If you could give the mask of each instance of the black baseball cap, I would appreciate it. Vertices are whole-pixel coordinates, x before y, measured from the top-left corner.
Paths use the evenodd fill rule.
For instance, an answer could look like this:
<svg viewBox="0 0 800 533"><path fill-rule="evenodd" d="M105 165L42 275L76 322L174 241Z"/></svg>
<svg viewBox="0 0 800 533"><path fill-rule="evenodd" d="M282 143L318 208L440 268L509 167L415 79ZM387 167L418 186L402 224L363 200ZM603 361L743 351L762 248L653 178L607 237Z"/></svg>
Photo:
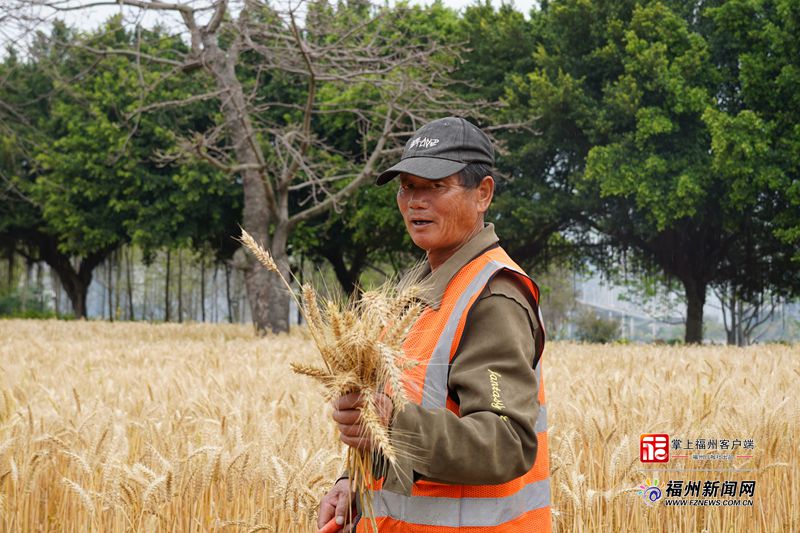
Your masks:
<svg viewBox="0 0 800 533"><path fill-rule="evenodd" d="M380 174L376 181L376 185L382 185L390 181L401 172L432 180L440 180L461 171L470 163L482 163L494 166L494 150L491 142L487 136L473 124L460 117L446 117L428 123L415 132L406 144L400 162Z"/></svg>

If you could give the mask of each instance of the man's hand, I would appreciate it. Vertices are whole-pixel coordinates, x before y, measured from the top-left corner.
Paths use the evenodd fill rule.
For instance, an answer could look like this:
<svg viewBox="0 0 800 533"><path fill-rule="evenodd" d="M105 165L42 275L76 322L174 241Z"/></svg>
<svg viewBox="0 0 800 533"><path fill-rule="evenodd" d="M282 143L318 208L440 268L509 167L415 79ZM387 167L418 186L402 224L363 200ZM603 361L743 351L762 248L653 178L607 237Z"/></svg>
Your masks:
<svg viewBox="0 0 800 533"><path fill-rule="evenodd" d="M359 421L360 409L365 403L365 399L360 393L351 393L342 396L332 402L334 410L332 415L334 420L338 423L340 434L340 440L349 446L362 450L372 450L373 442L366 426ZM375 397L376 408L382 424L387 428L391 420L393 412L393 405L391 399L383 393L377 393Z"/></svg>
<svg viewBox="0 0 800 533"><path fill-rule="evenodd" d="M322 529L334 516L338 525L344 527L343 532L350 533L354 530L352 524L344 524L348 519L352 519L355 515L354 502L355 495L350 493L350 479L344 478L339 480L321 500L318 521L318 529ZM340 527L339 531L343 531Z"/></svg>

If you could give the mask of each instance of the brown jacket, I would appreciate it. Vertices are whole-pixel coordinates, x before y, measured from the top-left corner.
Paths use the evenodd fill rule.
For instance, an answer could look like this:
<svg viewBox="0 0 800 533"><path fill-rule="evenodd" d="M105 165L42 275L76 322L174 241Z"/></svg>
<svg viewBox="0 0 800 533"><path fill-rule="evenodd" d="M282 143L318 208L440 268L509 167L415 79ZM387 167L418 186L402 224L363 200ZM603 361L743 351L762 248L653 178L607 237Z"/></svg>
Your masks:
<svg viewBox="0 0 800 533"><path fill-rule="evenodd" d="M460 417L445 409L430 410L412 403L398 415L392 425L392 438L401 456L395 468L385 468L377 474L385 474L384 488L398 493L409 494L412 480L422 479L455 484L500 484L528 472L536 457L537 445L535 426L539 408L534 363L538 360L536 336L541 334L536 317L537 310L526 289L511 275L501 273L491 280L475 304L467 320L462 340L450 367L448 382L449 392L459 405ZM497 245L498 240L492 224L488 225L431 274L429 265L412 273L425 289L422 299L426 305L437 308L447 285L459 270L489 247ZM497 396L498 392L503 408L497 410ZM494 372L494 383L489 379Z"/></svg>

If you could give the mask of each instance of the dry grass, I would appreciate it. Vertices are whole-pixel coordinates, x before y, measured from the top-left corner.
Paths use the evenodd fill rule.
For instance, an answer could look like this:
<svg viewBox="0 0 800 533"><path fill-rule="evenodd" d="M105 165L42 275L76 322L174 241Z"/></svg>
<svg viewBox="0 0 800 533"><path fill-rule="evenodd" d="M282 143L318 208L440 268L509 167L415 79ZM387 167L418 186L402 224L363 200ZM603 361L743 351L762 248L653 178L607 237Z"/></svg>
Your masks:
<svg viewBox="0 0 800 533"><path fill-rule="evenodd" d="M253 531L312 532L317 501L338 474L344 457L322 399L323 388L288 371L290 362L313 364L318 356L311 340L302 334L257 339L248 326L122 324L0 320L0 531ZM550 414L555 523L558 531L800 531L800 432L797 391L800 374L800 348L773 346L744 349L618 346L608 347L552 343L546 351L545 370ZM741 472L660 473L662 489L668 479L757 480L755 504L752 508L646 506L632 490L650 476L637 459L639 433L660 432L683 438L754 438L754 458L734 461L733 467L754 470ZM676 458L669 465L715 468L731 465L721 461L701 463Z"/></svg>

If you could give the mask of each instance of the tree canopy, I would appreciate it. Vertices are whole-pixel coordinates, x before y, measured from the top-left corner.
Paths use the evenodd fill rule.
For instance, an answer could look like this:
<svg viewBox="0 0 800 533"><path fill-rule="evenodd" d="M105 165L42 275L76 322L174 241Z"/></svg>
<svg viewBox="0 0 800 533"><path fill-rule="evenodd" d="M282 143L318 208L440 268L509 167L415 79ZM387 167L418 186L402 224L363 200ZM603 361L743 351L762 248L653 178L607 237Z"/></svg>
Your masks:
<svg viewBox="0 0 800 533"><path fill-rule="evenodd" d="M177 13L184 28L140 27L117 15L89 32L56 23L18 50L9 44L0 67L0 246L53 267L81 316L92 270L120 245L133 242L149 254L166 247L191 246L230 258L239 223L271 251L284 271L292 255L329 262L344 290L352 290L366 270L394 271L417 257L396 212L393 187L368 186L379 167L396 159L408 134L429 119L458 113L491 132L498 145L498 188L489 216L510 253L534 273L569 260L611 273L620 269L680 283L687 306L685 341L702 341L704 304L711 288L733 301L759 306L768 298L792 298L800 294L800 96L800 6L792 0L622 0L618 2L543 1L526 16L509 5L473 4L459 13L437 2L429 6L310 1L302 14L281 4L245 3L242 10L231 10L227 2L209 2L204 15L188 4L147 4L122 0L125 9ZM243 263L252 313L259 329L285 330L288 298L269 273Z"/></svg>
<svg viewBox="0 0 800 533"><path fill-rule="evenodd" d="M550 161L539 177L562 183L573 198L558 203L565 207L577 201L580 221L606 244L596 256L598 265L613 268L618 257L614 250L632 249L641 268L657 268L682 282L687 302L686 342L702 341L702 311L709 285L733 281L748 287L742 297L797 286L797 276L789 273L791 254L785 245L791 241L792 183L797 183L797 167L776 168L775 162L792 158L791 150L779 152L784 140L772 135L780 128L769 123L768 114L746 94L747 76L737 66L747 64L750 47L734 47L719 35L732 33L732 28L723 29L728 8L690 2L635 2L595 3L567 0L543 4L533 24L539 31L534 70L516 78L512 93L513 103L526 106L532 116L541 117L542 139L531 143L540 160ZM770 21L774 6L767 2L752 2L748 15L735 20L764 20L753 16L753 9ZM785 18L774 17L768 27L785 25Z"/></svg>

